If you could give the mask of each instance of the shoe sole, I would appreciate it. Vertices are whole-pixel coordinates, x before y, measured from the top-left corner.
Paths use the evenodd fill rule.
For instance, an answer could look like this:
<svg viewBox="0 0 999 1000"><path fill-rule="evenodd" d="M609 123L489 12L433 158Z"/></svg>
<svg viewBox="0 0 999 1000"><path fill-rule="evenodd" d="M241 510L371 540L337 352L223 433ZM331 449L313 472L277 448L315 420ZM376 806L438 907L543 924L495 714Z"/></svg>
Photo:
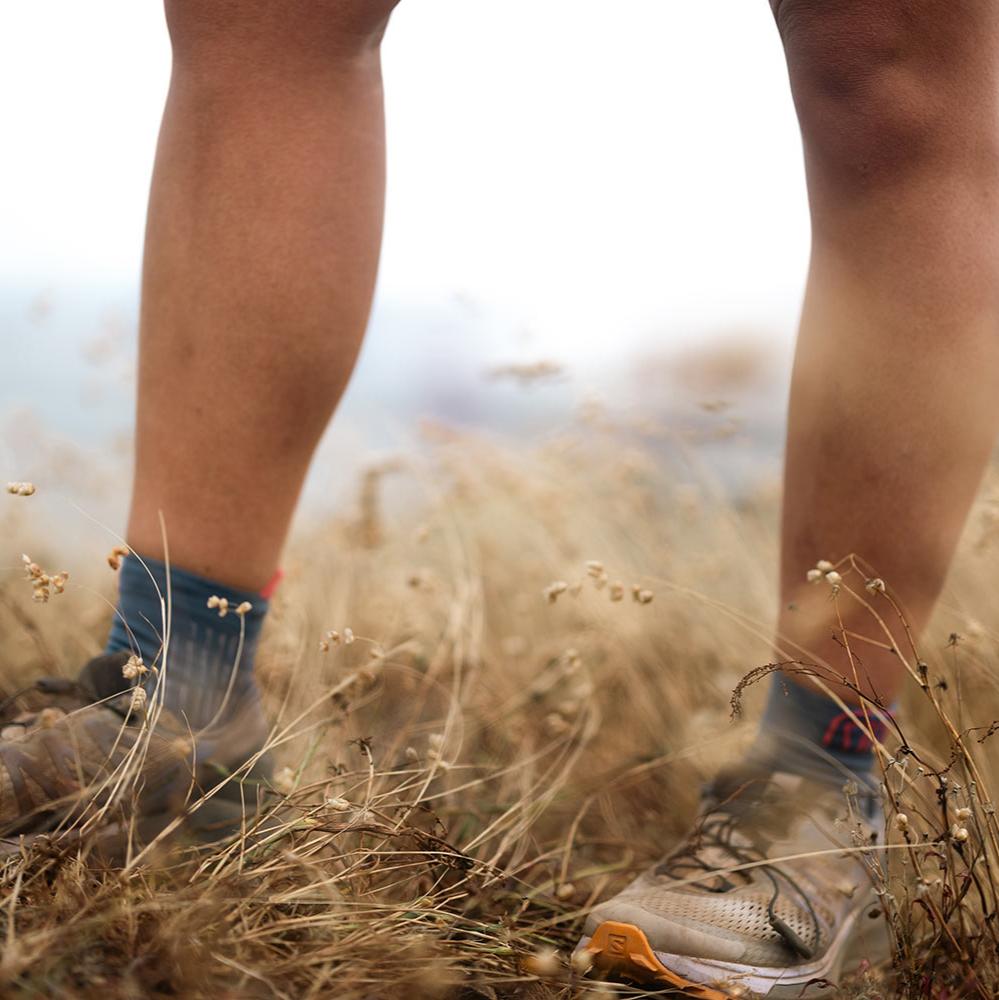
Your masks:
<svg viewBox="0 0 999 1000"><path fill-rule="evenodd" d="M704 1000L727 1000L732 995L691 981L676 973L662 963L641 930L633 924L605 921L598 926L590 938L581 942L579 949L592 957L593 968L606 977L619 977L636 981L644 985L665 985L681 990L687 995Z"/></svg>
<svg viewBox="0 0 999 1000"><path fill-rule="evenodd" d="M878 926L863 931L856 918L841 930L839 941L832 946L825 961L775 977L774 970L727 963L707 963L654 951L642 929L633 924L611 921L601 922L589 938L583 938L576 951L590 955L593 969L606 978L623 978L644 985L671 987L699 1000L730 1000L752 994L765 996L771 1000L781 997L830 996L828 982L838 979L843 969L855 970L864 960L875 966L890 957L890 946L884 921L879 919ZM815 990L808 988L816 979Z"/></svg>

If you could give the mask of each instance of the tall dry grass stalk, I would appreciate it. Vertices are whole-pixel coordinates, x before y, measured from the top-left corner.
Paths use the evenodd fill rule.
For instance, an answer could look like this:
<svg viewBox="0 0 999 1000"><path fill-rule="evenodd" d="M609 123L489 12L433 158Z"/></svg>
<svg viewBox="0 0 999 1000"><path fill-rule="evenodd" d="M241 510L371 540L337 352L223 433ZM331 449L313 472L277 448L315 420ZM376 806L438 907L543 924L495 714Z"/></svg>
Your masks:
<svg viewBox="0 0 999 1000"><path fill-rule="evenodd" d="M85 840L41 842L9 857L0 878L0 993L5 996L413 997L548 998L649 995L638 988L591 983L569 960L587 908L662 855L693 817L701 779L751 734L752 723L731 723L728 702L743 675L770 660L769 631L774 609L776 491L770 483L735 500L705 476L695 451L682 441L683 482L630 433L595 421L530 453L445 432L431 433L426 458L364 477L360 513L298 531L258 662L273 729L275 808L233 841L208 850L153 844L114 868L97 863ZM993 996L999 986L995 922L999 835L991 799L997 707L995 660L999 618L990 618L995 509L985 495L936 623L920 646L903 651L911 670L905 724L883 749L889 795L888 846L870 856L896 946L895 967L863 971L848 988L854 996ZM6 538L10 571L0 587L0 684L12 690L38 672L71 673L103 640L112 582L99 554L49 552L42 537ZM27 548L42 565L69 564L72 574L59 601L36 605L16 559ZM839 600L865 599L879 615L890 611L890 594L855 587L862 573L844 565Z"/></svg>

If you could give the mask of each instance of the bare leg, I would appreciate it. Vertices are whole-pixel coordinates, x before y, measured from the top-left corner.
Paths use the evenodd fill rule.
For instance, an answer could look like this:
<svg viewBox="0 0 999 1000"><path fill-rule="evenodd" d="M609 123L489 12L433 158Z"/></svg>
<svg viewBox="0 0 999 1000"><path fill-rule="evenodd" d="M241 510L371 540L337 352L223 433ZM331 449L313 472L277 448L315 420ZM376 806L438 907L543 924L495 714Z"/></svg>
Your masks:
<svg viewBox="0 0 999 1000"><path fill-rule="evenodd" d="M786 462L779 634L848 675L847 659L834 639L829 586L805 586L805 572L821 558L835 561L854 552L869 562L899 596L917 633L928 620L999 427L999 12L989 0L943 6L931 0L773 0L803 135L813 229L812 257L793 377ZM902 668L893 654L857 642L865 684L889 699L898 691ZM868 636L877 635L868 613L851 611L845 625ZM846 581L863 588L863 577Z"/></svg>
<svg viewBox="0 0 999 1000"><path fill-rule="evenodd" d="M864 557L899 595L916 630L926 625L999 425L999 107L999 9L989 0L944 5L935 0L772 0L785 47L804 141L813 226L813 250L791 394L783 518L782 597L778 646L848 674L847 659L834 641L829 584L804 585L805 572L820 559ZM861 955L879 961L879 944L870 937L871 875L848 846L877 836L884 823L869 734L822 694L794 683L773 686L755 744L713 780L688 839L652 871L591 913L585 926L594 963L613 970L658 968L664 979L714 984L729 976L762 995L794 989L808 996L817 977L835 978ZM896 655L861 646L860 680L890 700L902 677ZM869 635L874 631L865 615L847 614L845 627ZM843 824L843 788L854 791L849 824ZM768 863L761 868L744 865L749 847ZM846 850L815 852L818 842Z"/></svg>
<svg viewBox="0 0 999 1000"><path fill-rule="evenodd" d="M167 16L174 52L173 74L159 141L148 218L143 285L135 482L127 540L142 554L163 557L159 512L164 516L174 564L238 588L260 590L274 571L312 453L348 381L367 321L379 250L383 197L384 138L378 41L395 0L308 0L294 4L272 4L262 0L167 0Z"/></svg>

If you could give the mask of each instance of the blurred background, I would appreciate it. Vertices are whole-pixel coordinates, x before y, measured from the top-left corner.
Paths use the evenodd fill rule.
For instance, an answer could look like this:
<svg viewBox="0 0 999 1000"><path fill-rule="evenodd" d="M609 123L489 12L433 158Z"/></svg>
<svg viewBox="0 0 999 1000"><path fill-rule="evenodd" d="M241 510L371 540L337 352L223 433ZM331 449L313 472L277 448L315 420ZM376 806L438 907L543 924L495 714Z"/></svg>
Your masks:
<svg viewBox="0 0 999 1000"><path fill-rule="evenodd" d="M799 141L778 39L767 3L562 0L404 0L394 16L384 49L389 144L388 197L383 262L368 340L353 383L319 456L307 493L306 512L338 504L357 464L415 446L414 429L422 419L530 441L556 433L583 408L601 408L645 436L659 426L722 427L707 452L712 471L737 490L778 470L787 373L808 248L808 224ZM4 334L0 373L0 478L46 478L50 502L76 503L103 522L118 527L124 514L134 388L132 374L145 203L160 114L169 76L169 45L159 4L109 0L95 6L55 0L46 4L10 5L0 15L0 83L8 97L0 111L7 155L0 161L3 239L0 243L0 320Z"/></svg>

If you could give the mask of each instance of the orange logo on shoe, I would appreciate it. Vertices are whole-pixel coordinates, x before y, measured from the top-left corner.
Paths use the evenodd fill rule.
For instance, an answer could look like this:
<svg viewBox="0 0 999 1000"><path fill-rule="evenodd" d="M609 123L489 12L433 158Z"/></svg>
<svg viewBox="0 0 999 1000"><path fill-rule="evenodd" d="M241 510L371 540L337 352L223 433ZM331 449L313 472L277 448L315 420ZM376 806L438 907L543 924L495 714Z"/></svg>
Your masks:
<svg viewBox="0 0 999 1000"><path fill-rule="evenodd" d="M586 947L593 957L595 967L613 975L619 975L637 982L652 982L658 984L668 984L683 991L684 995L701 1000L730 1000L726 994L710 987L694 983L668 969L652 950L644 933L635 925L613 921L604 921L598 925Z"/></svg>
<svg viewBox="0 0 999 1000"><path fill-rule="evenodd" d="M610 934L608 937L608 951L617 956L623 957L627 957L627 936L616 934Z"/></svg>

